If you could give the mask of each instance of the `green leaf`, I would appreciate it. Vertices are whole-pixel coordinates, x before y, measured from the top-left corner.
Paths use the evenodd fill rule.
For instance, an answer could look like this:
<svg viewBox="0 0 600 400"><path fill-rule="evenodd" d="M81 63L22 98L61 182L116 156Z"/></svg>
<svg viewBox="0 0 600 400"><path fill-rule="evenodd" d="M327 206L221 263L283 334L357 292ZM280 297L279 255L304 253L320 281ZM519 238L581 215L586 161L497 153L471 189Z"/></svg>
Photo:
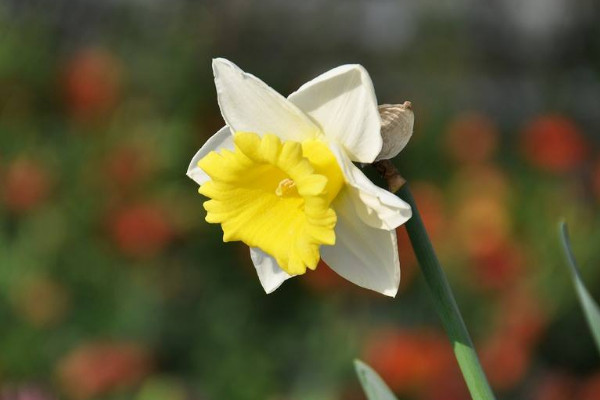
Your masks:
<svg viewBox="0 0 600 400"><path fill-rule="evenodd" d="M389 388L382 379L371 367L359 360L354 360L355 369L368 400L397 400L397 399Z"/></svg>
<svg viewBox="0 0 600 400"><path fill-rule="evenodd" d="M582 280L576 260L571 247L567 226L567 225L564 221L560 223L560 236L568 265L569 265L575 288L577 293L589 326L598 349L600 352L600 309L598 305L588 292Z"/></svg>

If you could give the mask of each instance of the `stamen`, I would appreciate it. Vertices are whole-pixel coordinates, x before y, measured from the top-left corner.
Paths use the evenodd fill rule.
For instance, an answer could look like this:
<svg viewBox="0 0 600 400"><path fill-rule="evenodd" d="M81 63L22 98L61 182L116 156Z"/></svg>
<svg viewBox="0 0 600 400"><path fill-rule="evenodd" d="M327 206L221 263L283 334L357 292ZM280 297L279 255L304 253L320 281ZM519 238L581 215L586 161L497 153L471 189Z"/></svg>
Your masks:
<svg viewBox="0 0 600 400"><path fill-rule="evenodd" d="M285 197L289 196L293 194L293 192L297 192L295 189L296 184L294 180L287 178L286 178L281 181L280 181L278 186L276 190L275 189L275 194L280 197Z"/></svg>

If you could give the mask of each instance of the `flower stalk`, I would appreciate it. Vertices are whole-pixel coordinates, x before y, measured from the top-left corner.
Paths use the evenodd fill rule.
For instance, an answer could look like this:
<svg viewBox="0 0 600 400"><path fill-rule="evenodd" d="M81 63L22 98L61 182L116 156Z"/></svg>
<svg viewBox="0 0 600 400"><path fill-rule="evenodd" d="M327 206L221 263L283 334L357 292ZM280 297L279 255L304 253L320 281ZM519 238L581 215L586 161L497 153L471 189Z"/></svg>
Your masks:
<svg viewBox="0 0 600 400"><path fill-rule="evenodd" d="M411 219L406 222L406 228L413 248L428 287L432 295L434 305L440 317L445 330L452 344L454 353L472 398L478 400L490 400L495 399L488 382L457 304L444 272L436 255L422 220L416 203L407 184L397 184L404 181L391 161L388 160L374 163L375 168L387 181L390 191L394 192L411 206L413 214Z"/></svg>

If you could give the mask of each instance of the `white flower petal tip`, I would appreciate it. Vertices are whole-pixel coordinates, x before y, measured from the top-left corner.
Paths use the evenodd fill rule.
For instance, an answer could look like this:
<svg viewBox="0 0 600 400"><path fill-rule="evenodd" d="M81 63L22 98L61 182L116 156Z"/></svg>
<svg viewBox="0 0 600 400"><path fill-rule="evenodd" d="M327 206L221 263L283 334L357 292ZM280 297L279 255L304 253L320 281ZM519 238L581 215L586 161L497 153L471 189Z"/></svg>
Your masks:
<svg viewBox="0 0 600 400"><path fill-rule="evenodd" d="M379 187L369 180L360 169L355 166L347 157L342 150L335 146L330 146L337 159L348 184L348 195L354 205L358 217L367 225L374 228L388 230L392 230L403 224L412 217L412 210L410 205L395 195L386 190Z"/></svg>
<svg viewBox="0 0 600 400"><path fill-rule="evenodd" d="M251 259L256 269L261 284L266 293L269 294L273 292L280 287L283 282L293 276L282 270L279 266L274 258L265 253L261 249L251 247L250 250Z"/></svg>
<svg viewBox="0 0 600 400"><path fill-rule="evenodd" d="M227 149L231 150L234 148L233 137L229 128L226 126L222 128L210 138L208 140L193 157L187 170L186 175L200 185L201 185L210 180L207 174L198 167L198 161L212 151L219 151L222 149Z"/></svg>
<svg viewBox="0 0 600 400"><path fill-rule="evenodd" d="M367 163L372 163L380 153L383 141L380 132L381 123L375 93L371 79L366 70L361 65L344 65L333 69L323 74L303 85L287 98L317 122L328 139L336 142L343 146L352 161Z"/></svg>
<svg viewBox="0 0 600 400"><path fill-rule="evenodd" d="M213 60L213 70L217 92L218 101L223 118L232 131L237 132L242 131L255 133L262 135L269 133L275 134L284 140L302 141L317 136L320 129L295 105L255 76L243 71L233 63L225 59L217 58Z"/></svg>
<svg viewBox="0 0 600 400"><path fill-rule="evenodd" d="M414 114L412 110L412 105L408 100L402 104L386 104L378 106L381 120L381 134L383 141L383 145L380 153L377 157L375 161L391 159L397 156L406 146L413 134L414 120Z"/></svg>
<svg viewBox="0 0 600 400"><path fill-rule="evenodd" d="M324 261L339 275L357 285L380 293L390 297L395 297L398 291L400 280L400 265L399 261L396 234L395 230L388 231L370 227L363 224L355 209L352 201L348 193L344 193L336 201L336 211L338 215L338 223L335 230L336 234L336 244L332 246L322 246L321 253Z"/></svg>

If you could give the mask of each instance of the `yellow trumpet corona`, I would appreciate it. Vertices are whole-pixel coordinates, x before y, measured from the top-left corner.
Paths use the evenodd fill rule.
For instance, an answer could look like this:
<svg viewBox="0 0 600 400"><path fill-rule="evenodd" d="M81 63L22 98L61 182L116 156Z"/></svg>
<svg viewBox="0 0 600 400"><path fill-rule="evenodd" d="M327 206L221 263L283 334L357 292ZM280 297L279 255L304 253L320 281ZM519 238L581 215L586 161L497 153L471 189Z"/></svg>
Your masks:
<svg viewBox="0 0 600 400"><path fill-rule="evenodd" d="M335 235L336 213L330 206L344 185L344 177L332 152L324 142L312 139L301 142L280 140L276 135L268 134L261 136L248 132L238 132L234 134L234 150L212 151L198 162L198 166L212 179L200 187L199 192L211 199L203 203L207 212L206 221L221 224L224 234L224 241L242 241L250 246L258 247L276 259L280 267L289 274L296 275L305 273L307 268L315 269L320 258L319 247L323 245L335 245Z"/></svg>

